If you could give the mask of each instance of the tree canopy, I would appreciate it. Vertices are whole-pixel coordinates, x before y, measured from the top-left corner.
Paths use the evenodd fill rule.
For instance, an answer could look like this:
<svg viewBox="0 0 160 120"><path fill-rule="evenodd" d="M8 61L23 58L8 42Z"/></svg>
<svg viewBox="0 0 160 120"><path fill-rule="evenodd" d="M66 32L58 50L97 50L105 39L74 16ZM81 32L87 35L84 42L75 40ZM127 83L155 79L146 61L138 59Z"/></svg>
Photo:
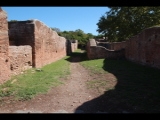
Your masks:
<svg viewBox="0 0 160 120"><path fill-rule="evenodd" d="M97 24L98 28L97 31L102 34L107 36L109 41L124 41L132 36L136 35L137 34L144 29L155 25L160 24L160 7L109 7L110 10L100 17L100 18Z"/></svg>
<svg viewBox="0 0 160 120"><path fill-rule="evenodd" d="M50 28L53 30L57 32L59 36L62 36L69 40L78 40L78 44L83 45L85 45L89 39L96 37L91 33L84 33L84 31L80 29L78 29L74 31L62 31L58 28Z"/></svg>

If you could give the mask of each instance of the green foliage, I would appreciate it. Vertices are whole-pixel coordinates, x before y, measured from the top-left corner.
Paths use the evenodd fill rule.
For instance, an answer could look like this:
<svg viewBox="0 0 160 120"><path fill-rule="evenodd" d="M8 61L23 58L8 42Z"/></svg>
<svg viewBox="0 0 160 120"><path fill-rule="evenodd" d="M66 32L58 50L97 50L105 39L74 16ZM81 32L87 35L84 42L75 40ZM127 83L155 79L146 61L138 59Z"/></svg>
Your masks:
<svg viewBox="0 0 160 120"><path fill-rule="evenodd" d="M61 30L60 29L55 27L53 28L51 27L52 30L57 32L58 35L61 36Z"/></svg>
<svg viewBox="0 0 160 120"><path fill-rule="evenodd" d="M107 36L110 41L123 41L137 34L144 29L155 25L160 24L160 7L109 7L110 9L109 11L104 14L106 15L101 16L97 24L98 28L97 31Z"/></svg>
<svg viewBox="0 0 160 120"><path fill-rule="evenodd" d="M101 39L106 36L102 35L104 34L100 34L96 36L94 36L94 39Z"/></svg>
<svg viewBox="0 0 160 120"><path fill-rule="evenodd" d="M41 68L43 70L41 71L36 71L36 69L31 69L27 71L25 71L26 73L19 75L13 77L12 79L1 85L0 86L0 98L4 97L5 96L14 96L15 99L22 100L30 99L36 95L41 93L45 93L52 87L54 87L62 83L63 82L59 81L59 78L64 77L69 74L69 62L65 60L69 56L65 57L65 58L50 64L45 66Z"/></svg>
<svg viewBox="0 0 160 120"><path fill-rule="evenodd" d="M62 36L69 40L78 40L78 44L85 45L89 39L94 38L94 35L90 33L87 33L87 34L82 31L81 29L78 29L74 31L64 31L59 33L60 35L61 36Z"/></svg>

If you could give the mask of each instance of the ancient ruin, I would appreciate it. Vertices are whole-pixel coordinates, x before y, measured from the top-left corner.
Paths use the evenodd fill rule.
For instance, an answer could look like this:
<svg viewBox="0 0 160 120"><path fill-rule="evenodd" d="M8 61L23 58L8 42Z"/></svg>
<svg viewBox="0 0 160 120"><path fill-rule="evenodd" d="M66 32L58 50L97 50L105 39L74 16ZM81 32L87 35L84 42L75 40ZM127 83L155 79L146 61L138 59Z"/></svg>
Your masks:
<svg viewBox="0 0 160 120"><path fill-rule="evenodd" d="M43 23L37 20L30 20L26 21L20 21L10 22L8 23L9 31L9 37L10 45L14 45L18 46L23 45L30 45L32 48L32 57L33 67L39 68L45 65L53 62L60 59L65 56L66 56L66 40L65 38L60 36L54 31Z"/></svg>
<svg viewBox="0 0 160 120"><path fill-rule="evenodd" d="M147 28L137 35L123 42L111 42L113 43L105 42L100 42L93 40L95 39L90 40L87 44L87 55L89 59L102 58L118 58L123 57L131 61L157 68L160 68L160 31L160 27L154 27L150 28Z"/></svg>
<svg viewBox="0 0 160 120"><path fill-rule="evenodd" d="M125 55L127 59L132 61L135 62L145 65L152 66L150 67L160 68L160 27L151 27L153 28L148 28L142 31L142 32L126 41Z"/></svg>
<svg viewBox="0 0 160 120"><path fill-rule="evenodd" d="M14 21L7 22L7 13L0 8L0 84L10 79L12 75L16 75L21 73L25 70L32 68L32 67L39 68L56 61L70 54L75 51L78 47L78 40L67 40L63 37L59 36L56 31L54 31L42 22L38 20ZM128 60L160 69L160 54L159 56L160 50L160 27L153 27L151 28L147 28L137 35L123 42L114 42L110 43L103 40L95 41L97 40L91 39L89 40L86 47L87 51L87 55L89 59L106 58L112 58L116 59L125 58Z"/></svg>
<svg viewBox="0 0 160 120"><path fill-rule="evenodd" d="M73 52L78 49L78 40L67 40L67 55L69 55Z"/></svg>
<svg viewBox="0 0 160 120"><path fill-rule="evenodd" d="M7 13L0 8L0 83L1 83L9 79L10 77L10 67L9 52L9 44L8 29L7 14Z"/></svg>
<svg viewBox="0 0 160 120"><path fill-rule="evenodd" d="M12 75L16 75L21 73L25 70L32 68L32 67L39 68L56 61L66 56L67 54L67 49L70 49L69 53L74 52L77 48L78 44L78 40L69 41L70 45L65 38L58 35L56 31L54 31L46 25L40 21L38 20L15 21L9 22L7 20L7 13L0 8L0 84L4 82L9 79Z"/></svg>
<svg viewBox="0 0 160 120"><path fill-rule="evenodd" d="M102 42L96 42L95 39L90 39L87 44L87 55L89 59L105 58L115 58L117 59L124 58L125 52L124 50L125 42L123 44L119 43L115 43L113 44L106 42L108 43Z"/></svg>

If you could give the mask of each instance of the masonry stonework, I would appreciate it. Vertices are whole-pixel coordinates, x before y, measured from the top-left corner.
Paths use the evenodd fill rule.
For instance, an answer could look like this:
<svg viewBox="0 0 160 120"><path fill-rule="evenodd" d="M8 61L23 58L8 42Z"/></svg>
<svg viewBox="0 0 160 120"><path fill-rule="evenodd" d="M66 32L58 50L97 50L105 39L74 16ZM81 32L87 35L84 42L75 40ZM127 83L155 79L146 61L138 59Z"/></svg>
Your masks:
<svg viewBox="0 0 160 120"><path fill-rule="evenodd" d="M114 59L118 59L126 57L123 55L125 55L125 51L124 49L116 50L111 50L104 48L106 47L101 46L97 46L97 44L95 40L96 39L90 39L87 44L87 55L89 59L94 59L103 58L107 58L111 59L110 58Z"/></svg>
<svg viewBox="0 0 160 120"><path fill-rule="evenodd" d="M4 82L10 78L10 61L8 55L9 40L8 35L8 26L7 17L7 13L0 8L0 84Z"/></svg>
<svg viewBox="0 0 160 120"><path fill-rule="evenodd" d="M52 29L48 27L43 23L38 20L29 20L25 21L21 21L9 22L9 35L10 45L30 45L32 48L32 59L33 67L39 68L47 64L49 64L66 56L66 40L65 38L58 35L57 32L53 31Z"/></svg>
<svg viewBox="0 0 160 120"><path fill-rule="evenodd" d="M125 49L126 45L126 41L120 42L115 42L109 43L111 42L100 42L96 41L98 46L102 46L106 48L106 49L118 51L117 50Z"/></svg>
<svg viewBox="0 0 160 120"><path fill-rule="evenodd" d="M23 46L9 46L9 50L10 64L11 75L17 75L28 69L32 68L32 50L31 46L27 45Z"/></svg>
<svg viewBox="0 0 160 120"><path fill-rule="evenodd" d="M22 73L23 73L23 71L33 67L38 68L40 68L47 64L49 64L62 58L66 56L66 52L67 48L66 44L66 40L65 38L60 36L54 31L43 23L38 20L34 20L18 21L7 22L7 14L0 7L0 84L8 80L11 76L12 75L16 75ZM75 50L76 48L75 44L71 44L72 48L71 49Z"/></svg>
<svg viewBox="0 0 160 120"><path fill-rule="evenodd" d="M35 20L33 21L34 25L34 33L35 41L35 45L33 49L34 49L35 63L35 67L41 67L45 65L60 59L66 56L66 39L64 37L60 37L57 33L57 32L54 31L41 22L37 20Z"/></svg>
<svg viewBox="0 0 160 120"><path fill-rule="evenodd" d="M67 53L68 55L77 50L78 48L78 40L67 40Z"/></svg>
<svg viewBox="0 0 160 120"><path fill-rule="evenodd" d="M137 35L132 37L124 42L115 42L111 43L105 42L101 42L97 41L97 43L92 40L88 42L87 52L88 58L92 59L97 58L106 58L111 57L116 58L116 55L117 55L118 58L120 55L131 61L141 64L160 69L160 27L152 27L144 30L140 33ZM109 54L112 53L112 52L117 54L111 54ZM110 53L108 53L109 52L110 50ZM118 54L116 53L120 53Z"/></svg>
<svg viewBox="0 0 160 120"><path fill-rule="evenodd" d="M142 32L126 41L127 43L126 47L126 51L125 55L128 60L139 63L145 65L152 66L150 67L160 68L160 27L151 27L153 28L148 28L142 31Z"/></svg>

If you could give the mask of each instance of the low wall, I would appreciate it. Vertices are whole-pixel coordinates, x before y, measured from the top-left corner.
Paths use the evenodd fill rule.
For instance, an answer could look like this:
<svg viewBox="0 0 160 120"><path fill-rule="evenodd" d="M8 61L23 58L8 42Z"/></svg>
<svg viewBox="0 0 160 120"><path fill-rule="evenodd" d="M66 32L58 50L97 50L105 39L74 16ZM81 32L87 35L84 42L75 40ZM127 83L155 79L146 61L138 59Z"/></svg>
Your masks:
<svg viewBox="0 0 160 120"><path fill-rule="evenodd" d="M9 46L9 51L10 65L11 75L16 75L21 73L21 72L26 70L32 68L32 50L31 46L27 45L25 46Z"/></svg>
<svg viewBox="0 0 160 120"><path fill-rule="evenodd" d="M107 42L97 42L98 47L99 46L102 46L110 50L115 50L115 51L123 49L125 49L126 45L126 41L122 41L124 42L111 42L113 43Z"/></svg>
<svg viewBox="0 0 160 120"><path fill-rule="evenodd" d="M54 31L49 27L40 21L38 20L27 20L25 21L19 21L9 22L9 35L10 45L17 45L15 46L24 45L30 45L32 48L32 62L33 67L38 68L42 67L45 65L49 64L66 56L66 40L65 38L58 35L56 31Z"/></svg>
<svg viewBox="0 0 160 120"><path fill-rule="evenodd" d="M101 46L97 46L96 41L94 39L90 39L87 44L87 55L89 59L93 59L106 58L111 58L115 59L124 58L125 52L125 50L123 49L115 51L116 50L111 50L104 48L106 47Z"/></svg>

